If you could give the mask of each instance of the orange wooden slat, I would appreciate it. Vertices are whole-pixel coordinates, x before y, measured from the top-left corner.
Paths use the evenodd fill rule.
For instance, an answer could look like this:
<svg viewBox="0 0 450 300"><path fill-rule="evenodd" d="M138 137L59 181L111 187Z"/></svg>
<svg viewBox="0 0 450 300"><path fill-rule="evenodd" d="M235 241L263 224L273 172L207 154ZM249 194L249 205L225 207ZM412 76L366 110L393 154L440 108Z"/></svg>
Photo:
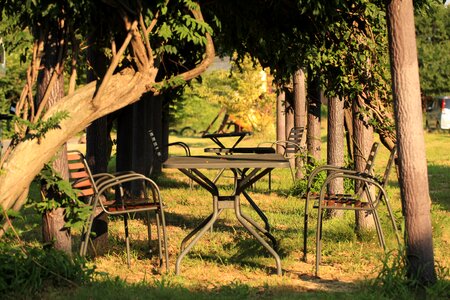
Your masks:
<svg viewBox="0 0 450 300"><path fill-rule="evenodd" d="M82 171L78 172L70 172L69 176L71 177L69 178L75 179L80 178L89 177L88 173L85 171Z"/></svg>
<svg viewBox="0 0 450 300"><path fill-rule="evenodd" d="M69 162L68 166L70 170L79 169L85 169L85 165L81 162L77 162L71 163Z"/></svg>

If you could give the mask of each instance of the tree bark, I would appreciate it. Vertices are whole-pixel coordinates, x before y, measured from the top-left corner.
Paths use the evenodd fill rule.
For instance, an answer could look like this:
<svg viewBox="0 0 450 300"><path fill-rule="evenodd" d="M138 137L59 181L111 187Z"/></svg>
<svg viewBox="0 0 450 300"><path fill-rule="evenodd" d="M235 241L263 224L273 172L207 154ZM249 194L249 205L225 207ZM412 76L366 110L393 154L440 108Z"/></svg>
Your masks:
<svg viewBox="0 0 450 300"><path fill-rule="evenodd" d="M363 172L366 165L366 160L370 153L373 141L373 127L368 125L368 120L369 116L364 116L360 114L359 108L356 102L358 100L354 100L352 105L353 115L353 142L354 150L353 148L355 170ZM372 212L364 211L355 211L356 225L357 234L366 231L375 229L375 225ZM365 192L363 195L363 200L368 200ZM357 182L355 189L359 189L360 182ZM372 195L373 191L371 191Z"/></svg>
<svg viewBox="0 0 450 300"><path fill-rule="evenodd" d="M294 127L305 127L307 119L306 116L306 80L304 71L300 69L295 72L293 77L294 95ZM296 172L295 177L300 180L303 176L302 167L303 169L303 158L299 156L296 156L295 160Z"/></svg>
<svg viewBox="0 0 450 300"><path fill-rule="evenodd" d="M400 187L405 221L405 234L408 277L417 278L420 283L426 285L436 282L436 275L434 261L431 216L431 209L428 185L427 167L421 107L420 88L415 34L414 13L412 0L393 0L387 2L387 16L389 44L394 101L394 107L396 122Z"/></svg>
<svg viewBox="0 0 450 300"><path fill-rule="evenodd" d="M310 81L309 87L308 98L307 133L307 143L308 159L307 161L308 165L314 165L321 160L321 99L322 97L321 92L316 82Z"/></svg>
<svg viewBox="0 0 450 300"><path fill-rule="evenodd" d="M286 135L283 140L287 140L287 136L288 136L290 131L294 126L294 109L293 102L294 100L293 93L289 92L286 92L285 95L285 127L286 131L285 133ZM291 166L295 166L295 158L291 158L290 160L290 164Z"/></svg>
<svg viewBox="0 0 450 300"><path fill-rule="evenodd" d="M276 121L276 140L284 140L286 137L286 125L285 104L285 93L283 89L284 88L280 88L277 94ZM276 152L279 153L283 153L283 149L281 145L276 145Z"/></svg>
<svg viewBox="0 0 450 300"><path fill-rule="evenodd" d="M55 27L50 32L47 41L45 50L46 54L43 61L44 68L40 72L38 80L37 102L38 106L41 102L47 89L51 89L49 98L45 108L46 109L54 105L64 97L64 77L61 75L57 75L57 79L53 85L49 86L52 76L54 72L61 72L57 70L59 61L58 59L60 47L59 42L59 32L61 28ZM44 213L42 231L44 244L51 244L54 248L70 254L72 249L70 230L65 227L64 208L57 208ZM64 143L61 150L56 154L52 164L53 169L59 173L63 179L68 180L68 166L66 154L67 150L66 144ZM58 203L62 199L56 199L59 195L48 190L42 185L41 190L44 195L49 198L54 198Z"/></svg>
<svg viewBox="0 0 450 300"><path fill-rule="evenodd" d="M327 164L340 167L344 166L344 103L345 102L336 97L328 99L328 121L327 144ZM328 190L329 194L339 193L343 193L343 180L339 178L329 183ZM327 210L327 217L335 217L343 215L343 210Z"/></svg>
<svg viewBox="0 0 450 300"><path fill-rule="evenodd" d="M59 129L49 130L43 139L28 139L12 145L8 150L8 155L3 155L0 176L0 204L5 211L11 208L20 209L23 204L23 200L20 196L27 191L30 183L43 167L65 142L92 122L99 118L135 102L146 92L159 93L156 88L156 77L158 73L158 68L155 64L137 71L131 67L123 69L118 73L113 74L115 69L125 48L126 44L121 47L112 61L110 68L100 84L95 82L88 84L67 96L47 110L40 119L44 121L53 116L58 112L68 112L70 116L59 122ZM215 54L212 38L209 33L205 33L206 42L204 59L193 68L179 74L177 78L185 81L196 77L203 73L212 62ZM127 36L127 40L141 39L138 29L133 27ZM202 21L203 17L198 9L191 12L195 18ZM153 56L148 59L153 64L156 60Z"/></svg>

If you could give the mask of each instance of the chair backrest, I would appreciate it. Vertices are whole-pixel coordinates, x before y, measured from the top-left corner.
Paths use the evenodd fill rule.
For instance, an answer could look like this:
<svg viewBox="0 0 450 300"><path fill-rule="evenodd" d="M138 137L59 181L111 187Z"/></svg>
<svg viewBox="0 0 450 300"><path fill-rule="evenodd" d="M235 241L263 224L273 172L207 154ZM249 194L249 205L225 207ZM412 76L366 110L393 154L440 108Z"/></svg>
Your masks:
<svg viewBox="0 0 450 300"><path fill-rule="evenodd" d="M84 156L80 151L75 150L73 151L68 151L67 154L69 173L69 179L71 183L73 188L79 190L79 196L90 196L94 195L97 191L92 175Z"/></svg>
<svg viewBox="0 0 450 300"><path fill-rule="evenodd" d="M291 156L296 154L300 151L301 147L301 142L303 135L304 131L304 127L292 127L287 138L287 142L285 147L285 151L284 155L287 156Z"/></svg>
<svg viewBox="0 0 450 300"><path fill-rule="evenodd" d="M386 167L386 168L380 183L384 190L385 186L386 187L389 177L391 170L394 165L397 153L397 148L395 145L391 151ZM381 198L382 194L380 193L379 192L377 199L377 200Z"/></svg>
<svg viewBox="0 0 450 300"><path fill-rule="evenodd" d="M373 172L374 164L377 153L378 152L379 144L378 142L374 142L371 149L368 157L366 160L366 164L364 170L361 172L371 175ZM366 184L361 184L356 192L356 195L361 196L364 191L364 188L368 187L367 186Z"/></svg>
<svg viewBox="0 0 450 300"><path fill-rule="evenodd" d="M157 158L161 161L163 160L163 156L161 150L159 146L155 135L153 130L152 129L148 130L148 131L153 148Z"/></svg>

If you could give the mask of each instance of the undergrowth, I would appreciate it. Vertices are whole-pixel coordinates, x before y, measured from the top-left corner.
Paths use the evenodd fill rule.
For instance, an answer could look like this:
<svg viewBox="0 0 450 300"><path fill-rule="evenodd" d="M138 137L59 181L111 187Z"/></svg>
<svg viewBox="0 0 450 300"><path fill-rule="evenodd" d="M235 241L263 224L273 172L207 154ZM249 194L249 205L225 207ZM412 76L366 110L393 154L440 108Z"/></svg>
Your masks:
<svg viewBox="0 0 450 300"><path fill-rule="evenodd" d="M13 241L4 238L0 243L0 294L8 298L27 297L32 297L46 290L54 288L74 287L78 287L82 284L92 282L95 272L95 268L87 265L85 260L76 256L70 257L63 252L52 249L44 249L40 246L26 245L19 246Z"/></svg>
<svg viewBox="0 0 450 300"><path fill-rule="evenodd" d="M436 266L437 280L434 284L427 286L421 285L418 279L419 273L416 278L407 275L406 254L404 250L400 250L398 255L396 255L392 252L388 253L383 261L383 265L376 278L368 282L368 288L382 299L411 299L411 297L418 299L450 299L450 281L448 280L450 273L450 269L439 265Z"/></svg>

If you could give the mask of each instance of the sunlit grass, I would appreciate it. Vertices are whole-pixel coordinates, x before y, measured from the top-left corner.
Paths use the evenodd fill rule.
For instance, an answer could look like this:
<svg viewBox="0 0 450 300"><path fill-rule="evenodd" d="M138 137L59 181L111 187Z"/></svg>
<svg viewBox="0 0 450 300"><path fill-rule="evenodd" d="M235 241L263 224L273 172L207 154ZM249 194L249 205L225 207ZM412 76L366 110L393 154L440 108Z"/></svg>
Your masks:
<svg viewBox="0 0 450 300"><path fill-rule="evenodd" d="M354 231L354 211L346 212L342 219L324 220L322 263L320 271L321 279L314 278L315 240L317 213L313 211L308 232L308 262L302 262L304 200L293 196L289 192L293 184L288 170L274 170L272 178L272 191L268 191L268 180L266 175L248 192L269 218L273 234L278 240L284 275L280 277L274 275L275 261L267 252L237 221L232 210L225 210L211 232L207 233L184 259L181 268L181 276L174 275L175 262L179 253L181 240L211 212L211 195L196 184L191 190L187 176L176 170L164 169L162 175L155 179L160 187L166 207L166 219L169 236L170 269L167 274L157 266L156 241L152 241L150 254L148 248L146 226L142 218L136 218L130 222L132 259L131 268L127 269L123 222L121 218L112 218L109 223L109 247L106 254L96 257L93 261L99 271L109 274L110 278L117 276L123 281L117 281L114 288L110 280L96 282L90 287L85 287L67 294L74 298L91 298L104 297L136 299L151 294L169 298L200 299L213 297L218 299L257 298L285 298L324 299L337 298L378 299L360 287L362 280L375 278L383 266L385 255L378 243L376 235L373 231L358 237ZM426 140L432 213L435 260L446 271L450 267L448 255L450 222L449 204L450 158L447 148L450 144L450 134L426 133ZM390 177L388 192L400 228L402 228L400 195L395 170ZM194 155L202 155L204 147L215 147L214 143L209 140L196 137L183 138L171 136L170 141L182 140L190 145ZM385 209L382 205L380 213L388 247L395 257L397 245ZM381 147L376 163L376 173L382 172L389 153ZM231 193L232 180L224 176L220 185L221 194ZM268 139L252 137L243 141L242 146L251 146ZM260 221L255 213L243 198L244 211L254 219ZM183 155L182 149L171 146L169 155ZM35 232L35 237L39 236L39 228L29 229ZM207 171L208 176L213 177L216 171ZM74 232L74 241L78 242L78 233ZM61 297L61 291L56 291L56 298ZM153 234L157 230L153 224ZM450 280L447 272L446 281Z"/></svg>

